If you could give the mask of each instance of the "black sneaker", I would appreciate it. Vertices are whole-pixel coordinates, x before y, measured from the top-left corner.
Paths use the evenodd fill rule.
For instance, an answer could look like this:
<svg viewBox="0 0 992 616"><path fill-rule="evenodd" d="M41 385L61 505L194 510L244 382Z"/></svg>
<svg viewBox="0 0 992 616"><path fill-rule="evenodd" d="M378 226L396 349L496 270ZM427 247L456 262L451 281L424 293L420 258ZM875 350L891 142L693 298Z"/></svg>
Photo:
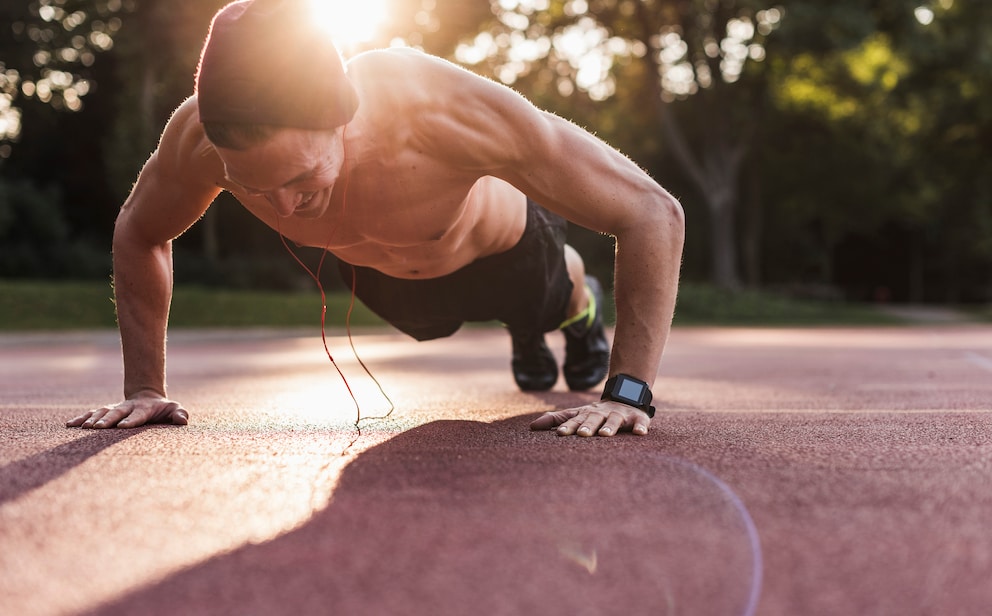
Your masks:
<svg viewBox="0 0 992 616"><path fill-rule="evenodd" d="M598 384L607 376L609 368L610 346L606 338L602 320L603 292L598 280L591 276L586 276L586 286L592 303L593 317L591 324L586 318L562 328L566 341L566 357L563 369L566 382L570 390L575 391L587 390Z"/></svg>
<svg viewBox="0 0 992 616"><path fill-rule="evenodd" d="M547 345L543 334L521 334L511 331L512 347L512 358L511 365L514 378L519 388L523 391L546 391L552 388L558 379L558 368L555 358Z"/></svg>

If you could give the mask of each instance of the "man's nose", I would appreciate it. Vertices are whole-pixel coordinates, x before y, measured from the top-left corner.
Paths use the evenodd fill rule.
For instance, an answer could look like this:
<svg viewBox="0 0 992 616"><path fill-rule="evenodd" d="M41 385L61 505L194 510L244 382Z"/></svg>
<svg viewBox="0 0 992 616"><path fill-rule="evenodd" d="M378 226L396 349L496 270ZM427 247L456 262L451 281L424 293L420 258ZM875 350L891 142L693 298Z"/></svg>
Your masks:
<svg viewBox="0 0 992 616"><path fill-rule="evenodd" d="M266 198L276 211L280 217L288 217L293 214L302 201L302 193L285 188L281 188L266 193Z"/></svg>

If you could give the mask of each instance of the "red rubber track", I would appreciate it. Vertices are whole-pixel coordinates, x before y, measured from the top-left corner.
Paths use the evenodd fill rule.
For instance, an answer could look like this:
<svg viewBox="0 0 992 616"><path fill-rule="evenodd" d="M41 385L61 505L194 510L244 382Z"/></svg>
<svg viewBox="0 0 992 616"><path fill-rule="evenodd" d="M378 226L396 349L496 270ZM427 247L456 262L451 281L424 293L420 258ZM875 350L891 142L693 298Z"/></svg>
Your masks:
<svg viewBox="0 0 992 616"><path fill-rule="evenodd" d="M189 426L97 431L64 428L68 417L118 398L122 370L114 332L0 336L0 614L771 614L984 614L992 600L992 327L956 325L873 329L675 329L655 390L660 409L648 436L580 439L527 430L530 421L545 409L581 404L597 396L563 390L537 395L516 392L509 371L509 337L499 329L468 329L444 341L417 343L389 332L358 335L355 345L397 406L391 418L362 421L362 436L355 441L354 406L325 357L319 338L283 332L177 332L170 339L170 394L191 412ZM334 336L331 346L368 416L388 408L351 358L345 337Z"/></svg>

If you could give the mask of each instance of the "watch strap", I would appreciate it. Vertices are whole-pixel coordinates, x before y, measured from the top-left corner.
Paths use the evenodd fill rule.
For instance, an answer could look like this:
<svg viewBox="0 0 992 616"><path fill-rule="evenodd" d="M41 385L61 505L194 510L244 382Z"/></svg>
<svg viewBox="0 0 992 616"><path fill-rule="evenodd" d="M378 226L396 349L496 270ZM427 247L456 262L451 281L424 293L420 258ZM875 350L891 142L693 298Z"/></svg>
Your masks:
<svg viewBox="0 0 992 616"><path fill-rule="evenodd" d="M651 418L655 416L656 408L650 404L653 398L653 394L648 386L646 382L626 374L617 374L607 380L600 400L608 400L618 402L642 410ZM621 378L636 382L642 386L644 394L642 403L639 405L614 394L616 383Z"/></svg>

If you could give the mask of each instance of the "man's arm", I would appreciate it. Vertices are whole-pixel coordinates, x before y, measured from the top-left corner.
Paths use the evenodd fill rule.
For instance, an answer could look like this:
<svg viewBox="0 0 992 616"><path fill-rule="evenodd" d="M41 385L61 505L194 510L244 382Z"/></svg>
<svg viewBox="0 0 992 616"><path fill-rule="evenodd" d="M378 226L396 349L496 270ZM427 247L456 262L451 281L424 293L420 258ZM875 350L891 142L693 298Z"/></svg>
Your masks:
<svg viewBox="0 0 992 616"><path fill-rule="evenodd" d="M185 424L189 414L179 404L166 398L166 334L172 291L172 241L199 218L219 192L215 182L219 161L205 142L196 117L195 105L189 99L175 113L165 129L158 148L145 164L132 191L118 215L113 242L114 290L124 363L124 401L89 411L69 421L68 426L89 428L134 427L153 422Z"/></svg>
<svg viewBox="0 0 992 616"><path fill-rule="evenodd" d="M526 165L527 173L560 180L561 186L546 191L548 206L580 225L616 237L615 280L616 323L609 375L629 374L653 386L670 332L675 307L684 238L684 216L678 201L629 161L587 133L558 118L545 116L547 149ZM560 435L612 436L622 429L645 435L651 420L644 412L616 402L598 402L588 406L547 413L532 424L533 429L549 429L556 426ZM578 178L573 171L587 170ZM545 165L540 165L538 159L545 158Z"/></svg>
<svg viewBox="0 0 992 616"><path fill-rule="evenodd" d="M428 138L452 160L508 181L536 201L585 228L615 236L617 244L615 285L617 321L609 375L624 373L654 384L671 326L675 306L684 237L684 214L678 201L628 158L576 125L539 109L511 90L438 61L426 61L420 78L431 86L439 102L433 120L428 118ZM541 430L557 426L559 434L611 435L622 429L644 434L651 420L642 411L615 402L598 402L593 405L550 413L535 421L533 427Z"/></svg>

